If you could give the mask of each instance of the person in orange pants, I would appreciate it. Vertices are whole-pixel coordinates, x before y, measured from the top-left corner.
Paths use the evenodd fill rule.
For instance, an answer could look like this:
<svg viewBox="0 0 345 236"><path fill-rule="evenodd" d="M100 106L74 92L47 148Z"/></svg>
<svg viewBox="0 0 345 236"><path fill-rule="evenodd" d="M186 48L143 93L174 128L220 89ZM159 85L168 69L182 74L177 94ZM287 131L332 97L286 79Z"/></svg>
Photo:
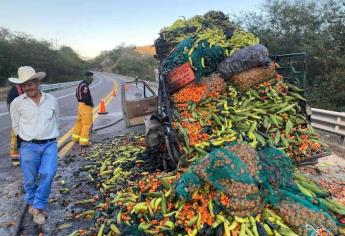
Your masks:
<svg viewBox="0 0 345 236"><path fill-rule="evenodd" d="M9 153L12 163L13 166L18 166L19 164L19 152L20 140L17 139L17 137L12 128L11 132L10 145L10 151ZM7 101L8 111L10 106L10 105L14 99L24 93L22 88L21 88L19 84L15 84L17 85L13 85L10 89L7 96Z"/></svg>
<svg viewBox="0 0 345 236"><path fill-rule="evenodd" d="M72 136L72 138L75 142L79 142L80 147L81 146L86 146L90 144L90 140L89 139L90 133L92 126L92 114L93 102L89 87L89 82L85 80L83 80L78 86L76 90L76 95L78 102L78 112Z"/></svg>

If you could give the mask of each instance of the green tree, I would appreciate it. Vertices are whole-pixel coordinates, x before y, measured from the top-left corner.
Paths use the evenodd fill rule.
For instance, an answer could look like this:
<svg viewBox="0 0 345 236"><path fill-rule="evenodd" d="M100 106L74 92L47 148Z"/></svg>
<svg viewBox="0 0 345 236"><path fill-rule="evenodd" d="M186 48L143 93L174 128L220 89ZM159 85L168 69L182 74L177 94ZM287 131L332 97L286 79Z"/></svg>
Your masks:
<svg viewBox="0 0 345 236"><path fill-rule="evenodd" d="M260 37L262 43L266 45L272 54L278 54L296 52L307 52L307 90L308 98L312 106L332 110L345 111L345 84L343 81L345 77L345 3L341 0L323 0L319 1L313 0L267 0L263 6L260 13L250 13L237 17L237 22L247 29Z"/></svg>
<svg viewBox="0 0 345 236"><path fill-rule="evenodd" d="M13 33L6 29L0 27L0 86L8 85L7 78L13 76L17 77L17 71L18 67L25 65L33 66L38 71L45 71L47 74L47 78L45 82L55 83L74 80L78 80L82 78L83 73L90 65L86 62L80 59L78 55L69 47L63 46L58 50L54 50L49 42L45 41L39 41L26 34L20 33Z"/></svg>

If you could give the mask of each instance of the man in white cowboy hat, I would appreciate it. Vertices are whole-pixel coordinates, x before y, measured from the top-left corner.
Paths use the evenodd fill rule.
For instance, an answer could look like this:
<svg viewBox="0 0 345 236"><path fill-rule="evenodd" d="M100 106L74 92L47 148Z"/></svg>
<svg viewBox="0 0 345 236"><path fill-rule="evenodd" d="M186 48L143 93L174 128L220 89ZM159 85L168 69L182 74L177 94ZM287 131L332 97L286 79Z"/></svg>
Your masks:
<svg viewBox="0 0 345 236"><path fill-rule="evenodd" d="M36 72L32 67L26 66L18 68L18 78L9 78L10 81L16 84L20 84L24 93L13 100L10 106L10 113L14 132L21 139L20 156L20 163L24 178L25 200L29 206L29 213L32 214L34 222L38 224L44 224L46 219L46 215L43 211L47 204L53 180L57 167L57 144L56 139L59 135L58 126L58 105L55 97L40 91L39 87L42 79L47 75L43 72Z"/></svg>

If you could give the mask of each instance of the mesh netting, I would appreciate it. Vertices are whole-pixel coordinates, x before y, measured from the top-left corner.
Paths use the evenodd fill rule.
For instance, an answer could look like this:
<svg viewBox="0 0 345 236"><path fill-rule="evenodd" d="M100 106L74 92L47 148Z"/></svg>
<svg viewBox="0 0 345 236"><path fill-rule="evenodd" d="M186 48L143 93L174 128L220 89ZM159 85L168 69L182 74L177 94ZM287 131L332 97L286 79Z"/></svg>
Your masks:
<svg viewBox="0 0 345 236"><path fill-rule="evenodd" d="M283 151L275 148L266 148L258 152L258 154L262 168L258 175L261 180L260 191L266 203L273 207L277 212L292 229L300 235L312 235L317 228L321 227L328 230L332 233L337 232L337 228L335 218L331 216L331 214L327 212L325 207L313 204L312 199L305 196L300 191L293 180L292 165L291 159L287 157Z"/></svg>
<svg viewBox="0 0 345 236"><path fill-rule="evenodd" d="M196 165L192 169L200 176L204 179L208 180L213 186L222 191L224 191L227 186L227 180L239 182L251 185L255 185L255 180L250 174L247 165L234 153L227 150L223 148L219 148L210 153L208 157L202 160Z"/></svg>
<svg viewBox="0 0 345 236"><path fill-rule="evenodd" d="M258 154L262 168L259 174L259 178L264 186L267 184L273 187L277 188L284 187L288 187L290 188L294 186L292 178L292 163L290 158L286 158L286 154L281 150L274 148L266 148L259 151Z"/></svg>
<svg viewBox="0 0 345 236"><path fill-rule="evenodd" d="M242 72L231 77L230 78L230 79L235 87L241 91L245 91L254 86L263 82L267 81L275 76L276 72L275 71L275 67L274 63L270 63L270 64L267 68L263 67L256 67Z"/></svg>
<svg viewBox="0 0 345 236"><path fill-rule="evenodd" d="M259 214L263 209L267 205L275 209L287 224L296 232L300 235L311 235L315 230L320 227L329 231L330 235L334 235L338 231L335 217L328 211L326 207L314 203L312 199L304 196L293 181L292 166L290 158L281 150L274 148L267 148L263 149L258 152L254 149L244 144L235 144L213 150L209 155L195 163L186 174L182 175L181 179L175 185L177 197L187 200L190 200L193 193L206 183L216 189L217 193L214 198L215 202L225 210L228 214L236 216L247 216Z"/></svg>
<svg viewBox="0 0 345 236"><path fill-rule="evenodd" d="M203 183L207 183L217 190L217 194L215 197L216 202L231 215L244 216L251 214L257 214L262 210L261 197L256 179L256 173L259 169L255 162L257 161L255 150L245 145L240 144L230 147L217 149L211 152L206 158L202 159L192 166L187 174L182 176L180 180L176 185L177 196L189 200L193 192L197 190L196 186L200 186ZM250 174L255 173L254 177ZM229 151L231 150L236 152Z"/></svg>
<svg viewBox="0 0 345 236"><path fill-rule="evenodd" d="M165 75L167 74L175 68L183 64L188 61L188 49L190 49L193 45L194 40L190 37L180 42L174 49L161 65L160 67L160 71Z"/></svg>
<svg viewBox="0 0 345 236"><path fill-rule="evenodd" d="M188 201L191 200L192 196L193 193L201 187L204 183L198 176L197 174L191 171L187 171L189 172L184 173L175 185L175 191L178 197L182 199L184 199Z"/></svg>
<svg viewBox="0 0 345 236"><path fill-rule="evenodd" d="M224 94L227 90L227 85L224 79L218 73L214 73L210 75L211 76L201 78L201 84L205 85L207 89L206 92L206 93L203 98L211 97L211 96L219 94Z"/></svg>
<svg viewBox="0 0 345 236"><path fill-rule="evenodd" d="M286 190L280 189L282 190L272 190L272 192L268 198L270 204L289 226L296 232L300 235L304 235L311 236L315 231L315 229L320 228L326 229L331 234L329 235L334 235L338 230L335 218L328 212L320 206L315 205L309 200L304 197L297 192Z"/></svg>
<svg viewBox="0 0 345 236"><path fill-rule="evenodd" d="M194 42L198 39L190 37L180 42L162 64L160 70L165 75L174 69L178 66L183 64L188 61L191 62L191 65L195 73L196 79L198 82L202 76L207 76L216 71L218 65L224 58L225 49L218 46L214 46L210 47L209 43L205 40L202 40L195 45ZM194 48L190 56L188 54L193 46L194 45Z"/></svg>

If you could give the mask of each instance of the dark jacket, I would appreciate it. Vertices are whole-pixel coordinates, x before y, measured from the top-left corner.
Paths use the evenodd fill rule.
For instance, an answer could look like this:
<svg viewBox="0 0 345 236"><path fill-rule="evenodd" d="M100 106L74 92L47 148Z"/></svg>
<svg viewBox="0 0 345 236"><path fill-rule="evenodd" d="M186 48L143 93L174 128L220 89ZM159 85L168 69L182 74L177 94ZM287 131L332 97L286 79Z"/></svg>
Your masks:
<svg viewBox="0 0 345 236"><path fill-rule="evenodd" d="M21 87L19 86L21 85L13 85L10 89L7 95L7 101L8 111L10 106L10 105L15 98L24 93Z"/></svg>
<svg viewBox="0 0 345 236"><path fill-rule="evenodd" d="M92 97L90 91L88 82L83 80L84 81L80 82L76 89L76 97L78 101L78 102L82 102L86 105L93 107L94 106Z"/></svg>
<svg viewBox="0 0 345 236"><path fill-rule="evenodd" d="M14 99L24 93L24 92L20 86L20 85L16 84L18 85L13 85L10 89L7 95L7 105L9 112L10 110L10 105ZM21 139L17 134L17 148L19 149L21 145Z"/></svg>

